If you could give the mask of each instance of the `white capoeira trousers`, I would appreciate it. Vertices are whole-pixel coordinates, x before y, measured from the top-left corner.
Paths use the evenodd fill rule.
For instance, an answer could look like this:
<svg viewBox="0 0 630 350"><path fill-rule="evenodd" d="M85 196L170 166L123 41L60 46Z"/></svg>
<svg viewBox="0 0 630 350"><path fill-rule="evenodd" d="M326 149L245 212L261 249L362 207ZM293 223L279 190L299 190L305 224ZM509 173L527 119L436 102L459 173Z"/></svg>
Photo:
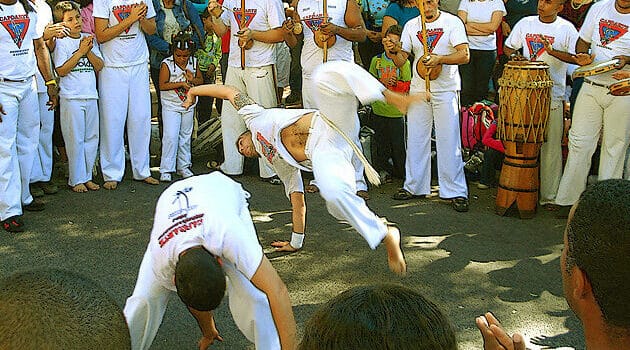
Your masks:
<svg viewBox="0 0 630 350"><path fill-rule="evenodd" d="M542 145L540 152L540 205L554 203L560 181L562 174L562 149L561 144L564 127L563 118L563 102L560 100L552 100L549 117L546 129L546 140Z"/></svg>
<svg viewBox="0 0 630 350"><path fill-rule="evenodd" d="M354 152L348 143L335 131L329 128L324 121L316 117L305 151L312 163L313 172L322 196L326 202L329 213L338 219L348 221L353 228L357 230L368 243L371 249L375 249L387 233L387 226L367 206L364 200L356 195L357 187L353 162ZM352 63L340 61L334 61L319 66L315 71L313 76L317 89L316 101L317 109L337 126L346 135L352 139L351 135L359 135L359 121L356 115L357 99L365 104L378 100L384 100L383 93L385 87L362 68Z"/></svg>
<svg viewBox="0 0 630 350"><path fill-rule="evenodd" d="M611 96L607 88L592 85L585 82L582 87L577 98L569 134L569 149L567 161L556 198L556 205L571 205L575 204L586 187L592 157L602 132L602 137L598 180L622 178L626 154L630 141L630 96Z"/></svg>
<svg viewBox="0 0 630 350"><path fill-rule="evenodd" d="M39 92L38 94L40 123L39 144L34 156L34 163L31 172L31 183L36 182L45 182L50 181L52 173L53 157L53 150L52 137L54 125L54 111L48 110L50 106L47 106L48 96L46 92Z"/></svg>
<svg viewBox="0 0 630 350"><path fill-rule="evenodd" d="M163 126L162 149L160 168L160 173L170 173L179 170L185 169L191 167L191 140L193 125L194 107L184 112L173 111L163 108L162 113Z"/></svg>
<svg viewBox="0 0 630 350"><path fill-rule="evenodd" d="M37 92L35 84L35 77L24 82L0 82L0 101L5 111L0 126L0 219L4 220L10 217L22 214L22 203L30 204L33 199L29 191L30 176L33 163L33 158L38 144L39 128L39 113Z"/></svg>
<svg viewBox="0 0 630 350"><path fill-rule="evenodd" d="M99 103L100 117L100 163L105 181L121 181L124 175L125 167L124 134L126 127L133 178L137 180L143 180L151 175L149 168L150 156L149 149L151 130L151 102L149 88L149 72L146 63L127 67L104 67L99 74L99 89L100 99Z"/></svg>
<svg viewBox="0 0 630 350"><path fill-rule="evenodd" d="M244 70L239 67L228 67L224 84L233 86L240 91L246 92L248 96L260 105L266 108L272 108L277 106L276 89L274 78L274 69L273 64L261 67L246 67ZM229 103L223 103L223 107L221 117L221 124L224 154L225 159L220 169L226 174L231 175L239 175L243 173L243 169L244 157L238 151L235 145L238 138L246 129L244 121L237 113L236 109ZM275 175L273 169L260 158L259 163L260 176L263 178L269 178Z"/></svg>
<svg viewBox="0 0 630 350"><path fill-rule="evenodd" d="M66 151L68 155L69 165L69 173L68 186L74 186L92 181L93 171L98 149L99 141L99 122L98 99L70 99L62 98L60 102L60 124L65 143Z"/></svg>
<svg viewBox="0 0 630 350"><path fill-rule="evenodd" d="M410 106L407 116L407 134L406 171L405 182L403 188L414 195L429 195L431 191L431 137L432 125L435 129L437 155L439 190L439 196L446 199L469 196L464 171L461 148L458 93L454 90L444 92L433 92L431 102L423 102Z"/></svg>

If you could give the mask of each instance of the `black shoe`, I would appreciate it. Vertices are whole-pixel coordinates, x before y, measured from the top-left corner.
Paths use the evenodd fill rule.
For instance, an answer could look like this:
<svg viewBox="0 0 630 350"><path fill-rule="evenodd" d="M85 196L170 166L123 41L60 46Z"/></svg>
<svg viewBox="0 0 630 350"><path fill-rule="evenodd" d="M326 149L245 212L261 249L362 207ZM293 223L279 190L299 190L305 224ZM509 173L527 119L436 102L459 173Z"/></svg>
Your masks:
<svg viewBox="0 0 630 350"><path fill-rule="evenodd" d="M460 212L468 212L469 210L469 203L467 198L462 197L458 197L451 200L452 206L455 211Z"/></svg>
<svg viewBox="0 0 630 350"><path fill-rule="evenodd" d="M59 190L57 185L51 181L46 181L48 182L40 182L37 184L46 195L50 195L58 193L58 189Z"/></svg>
<svg viewBox="0 0 630 350"><path fill-rule="evenodd" d="M292 91L287 97L285 100L285 104L288 105L300 104L302 99L302 95L301 93L296 91Z"/></svg>
<svg viewBox="0 0 630 350"><path fill-rule="evenodd" d="M45 196L45 194L44 190L40 187L38 183L31 183L29 186L29 191L34 198L37 198Z"/></svg>
<svg viewBox="0 0 630 350"><path fill-rule="evenodd" d="M45 206L44 204L45 203L40 200L35 198L30 204L24 205L22 206L23 210L28 211L36 212L37 211L43 211Z"/></svg>
<svg viewBox="0 0 630 350"><path fill-rule="evenodd" d="M260 177L261 181L267 182L273 185L281 185L282 183L282 182L277 175L275 175L269 178L264 178Z"/></svg>

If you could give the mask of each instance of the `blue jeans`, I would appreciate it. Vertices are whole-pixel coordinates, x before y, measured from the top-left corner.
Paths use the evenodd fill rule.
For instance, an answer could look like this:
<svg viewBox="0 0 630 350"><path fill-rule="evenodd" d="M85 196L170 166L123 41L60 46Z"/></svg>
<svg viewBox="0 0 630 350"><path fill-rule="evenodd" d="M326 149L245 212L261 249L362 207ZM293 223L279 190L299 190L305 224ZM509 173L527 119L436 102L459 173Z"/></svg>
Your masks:
<svg viewBox="0 0 630 350"><path fill-rule="evenodd" d="M496 50L470 50L470 60L468 64L459 66L462 83L461 98L461 106L467 106L487 98L489 82L496 59Z"/></svg>

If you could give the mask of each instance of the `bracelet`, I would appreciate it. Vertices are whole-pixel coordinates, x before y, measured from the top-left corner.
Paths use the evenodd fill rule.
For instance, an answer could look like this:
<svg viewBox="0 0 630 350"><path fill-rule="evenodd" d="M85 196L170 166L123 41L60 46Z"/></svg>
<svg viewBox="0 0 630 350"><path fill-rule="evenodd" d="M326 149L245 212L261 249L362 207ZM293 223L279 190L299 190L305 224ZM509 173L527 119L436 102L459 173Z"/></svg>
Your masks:
<svg viewBox="0 0 630 350"><path fill-rule="evenodd" d="M57 86L57 81L54 79L52 79L47 81L46 80L45 85L48 86L52 85Z"/></svg>
<svg viewBox="0 0 630 350"><path fill-rule="evenodd" d="M303 244L304 238L305 237L304 233L300 233L292 232L290 244L293 248L297 249L301 249Z"/></svg>

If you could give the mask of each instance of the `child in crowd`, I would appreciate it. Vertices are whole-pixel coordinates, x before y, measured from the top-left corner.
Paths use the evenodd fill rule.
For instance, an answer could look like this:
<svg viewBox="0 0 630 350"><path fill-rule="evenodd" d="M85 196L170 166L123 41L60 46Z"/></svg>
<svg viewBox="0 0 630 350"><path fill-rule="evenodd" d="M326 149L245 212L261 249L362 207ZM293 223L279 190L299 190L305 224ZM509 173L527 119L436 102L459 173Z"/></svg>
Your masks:
<svg viewBox="0 0 630 350"><path fill-rule="evenodd" d="M162 107L163 125L162 151L160 169L161 176L160 181L169 182L173 179L171 174L177 165L177 171L184 179L194 175L190 169L191 163L191 139L193 124L194 109L185 109L181 105L186 99L188 90L194 85L199 85L203 83L203 79L197 59L192 56L196 49L191 35L185 32L180 32L172 37L171 49L172 55L163 60L160 67L159 86Z"/></svg>
<svg viewBox="0 0 630 350"><path fill-rule="evenodd" d="M216 80L216 70L219 65L222 53L221 48L221 40L214 32L211 15L206 8L200 16L202 20L206 35L201 48L198 49L195 55L199 63L199 68L203 77L203 84L214 84ZM203 96L198 98L197 111L197 119L200 124L210 119L211 117L214 98L212 97ZM219 115L222 111L217 108Z"/></svg>
<svg viewBox="0 0 630 350"><path fill-rule="evenodd" d="M74 192L86 192L90 190L96 191L101 187L92 181L92 172L99 144L99 123L98 96L95 73L103 68L102 56L95 42L93 35L82 33L82 20L79 5L71 1L61 1L55 5L53 12L55 22L62 22L67 29L69 34L65 37L57 39L53 59L57 74L60 76L60 123L69 161L69 176L68 183Z"/></svg>
<svg viewBox="0 0 630 350"><path fill-rule="evenodd" d="M382 181L386 182L391 181L390 173L395 178L403 179L405 174L405 144L404 121L403 114L395 107L384 102L377 101L372 104L372 110L374 117L372 121L375 132L374 141L377 146L375 160L375 168L381 173ZM370 65L369 72L386 86L390 90L402 93L410 92L411 70L409 60L399 69L394 63L391 58L396 52L386 51L373 57ZM389 27L383 39L395 43L395 48L400 49L400 38L403 28L397 24ZM391 157L393 166L388 163Z"/></svg>
<svg viewBox="0 0 630 350"><path fill-rule="evenodd" d="M482 143L489 148L484 153L484 158L481 171L481 178L477 186L480 189L487 189L496 185L496 170L500 170L504 156L505 150L502 141L495 138L495 135L497 127L497 121L494 120L483 136Z"/></svg>

